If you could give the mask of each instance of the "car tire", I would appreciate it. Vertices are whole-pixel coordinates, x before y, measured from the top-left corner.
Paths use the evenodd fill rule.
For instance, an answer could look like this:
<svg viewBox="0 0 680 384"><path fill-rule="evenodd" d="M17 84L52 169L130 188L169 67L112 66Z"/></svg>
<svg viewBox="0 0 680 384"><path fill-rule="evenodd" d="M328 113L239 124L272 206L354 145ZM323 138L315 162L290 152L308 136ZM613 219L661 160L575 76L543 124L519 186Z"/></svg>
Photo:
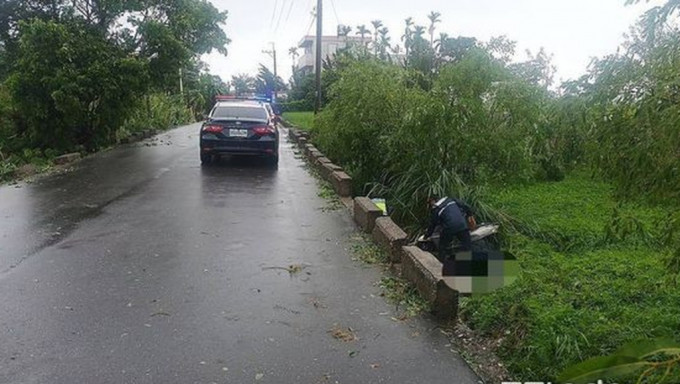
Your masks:
<svg viewBox="0 0 680 384"><path fill-rule="evenodd" d="M209 154L202 154L200 155L201 165L209 165L211 164L213 160L213 156Z"/></svg>
<svg viewBox="0 0 680 384"><path fill-rule="evenodd" d="M266 159L268 165L272 166L273 167L277 167L279 162L279 156L271 156Z"/></svg>

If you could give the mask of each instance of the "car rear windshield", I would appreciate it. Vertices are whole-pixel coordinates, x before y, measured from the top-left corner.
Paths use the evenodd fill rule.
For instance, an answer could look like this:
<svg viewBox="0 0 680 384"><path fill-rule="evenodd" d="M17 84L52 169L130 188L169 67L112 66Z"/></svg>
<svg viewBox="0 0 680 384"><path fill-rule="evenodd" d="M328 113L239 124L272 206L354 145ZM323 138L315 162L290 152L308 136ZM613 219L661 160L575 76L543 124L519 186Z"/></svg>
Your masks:
<svg viewBox="0 0 680 384"><path fill-rule="evenodd" d="M267 113L264 108L256 107L228 106L221 106L214 109L212 116L214 118L245 119L267 120Z"/></svg>

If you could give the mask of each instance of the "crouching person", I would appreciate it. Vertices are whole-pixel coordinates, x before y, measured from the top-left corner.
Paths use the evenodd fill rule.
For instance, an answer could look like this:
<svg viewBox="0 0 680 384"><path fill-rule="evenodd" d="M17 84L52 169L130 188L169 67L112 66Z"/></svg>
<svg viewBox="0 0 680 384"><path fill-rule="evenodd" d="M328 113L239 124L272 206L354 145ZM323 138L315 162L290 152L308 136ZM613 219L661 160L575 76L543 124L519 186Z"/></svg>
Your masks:
<svg viewBox="0 0 680 384"><path fill-rule="evenodd" d="M442 197L432 196L428 198L428 203L431 209L431 217L429 226L425 236L427 238L431 237L436 227L441 226L441 231L439 243L439 258L442 263L449 259L455 259L451 246L454 238L458 238L460 245L460 251L468 252L472 250L472 245L470 233L470 229L468 226L468 218L472 218L473 214L471 208L466 204L459 200L447 197Z"/></svg>

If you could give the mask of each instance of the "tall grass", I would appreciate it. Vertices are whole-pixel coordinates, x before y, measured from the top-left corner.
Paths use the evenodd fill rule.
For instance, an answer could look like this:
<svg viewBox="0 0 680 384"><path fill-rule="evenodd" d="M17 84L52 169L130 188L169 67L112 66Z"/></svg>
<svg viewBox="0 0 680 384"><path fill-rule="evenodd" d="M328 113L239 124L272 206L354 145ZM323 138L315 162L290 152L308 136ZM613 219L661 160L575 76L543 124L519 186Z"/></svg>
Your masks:
<svg viewBox="0 0 680 384"><path fill-rule="evenodd" d="M483 219L505 220L501 213L484 204L482 198L484 185L497 185L532 180L541 174L542 164L538 156L550 134L537 134L545 124L545 106L548 101L545 91L514 76L499 62L483 51L473 51L459 63L444 67L435 79L432 90L428 92L419 87L416 73L393 65L371 61L358 61L346 67L330 89L330 102L317 120L314 139L329 156L343 165L353 177L357 194L372 193L387 197L394 210L394 216L402 225L413 227L420 226L426 214L425 199L429 194L454 195L469 200Z"/></svg>
<svg viewBox="0 0 680 384"><path fill-rule="evenodd" d="M283 115L284 120L288 121L290 123L295 126L305 130L310 131L314 129L314 112L285 112Z"/></svg>
<svg viewBox="0 0 680 384"><path fill-rule="evenodd" d="M487 197L489 202L509 213L524 228L534 229L512 232L506 236L504 247L518 258L522 270L515 284L489 295L477 296L463 302L461 313L465 321L476 330L499 341L499 352L510 369L519 378L532 377L553 378L564 368L587 358L609 353L627 342L646 338L661 337L680 338L680 294L673 284L674 272L667 267L673 250L661 241L667 234L667 210L659 207L617 202L613 197L613 186L591 178L584 173L578 172L557 183L539 183L493 191ZM615 224L617 220L633 231L620 231ZM550 241L557 234L560 242Z"/></svg>
<svg viewBox="0 0 680 384"><path fill-rule="evenodd" d="M135 109L130 113L130 117L126 120L123 126L117 131L117 137L120 138L127 136L131 133L149 129L164 130L179 125L188 123L194 120L193 113L179 95L169 95L162 93L157 93L146 96L140 100Z"/></svg>

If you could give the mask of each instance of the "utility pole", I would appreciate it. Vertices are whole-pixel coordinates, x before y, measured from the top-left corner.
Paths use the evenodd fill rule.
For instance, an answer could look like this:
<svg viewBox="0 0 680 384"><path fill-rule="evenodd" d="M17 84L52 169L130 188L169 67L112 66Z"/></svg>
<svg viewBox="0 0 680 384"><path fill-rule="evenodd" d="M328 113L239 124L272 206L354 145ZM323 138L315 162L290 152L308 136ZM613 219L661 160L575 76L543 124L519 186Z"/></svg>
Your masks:
<svg viewBox="0 0 680 384"><path fill-rule="evenodd" d="M318 114L321 104L321 81L322 51L321 53L322 46L321 42L322 38L322 22L323 16L322 8L323 4L322 0L317 0L317 9L316 16L317 20L316 43L316 60L315 65L316 73L316 93L315 114Z"/></svg>
<svg viewBox="0 0 680 384"><path fill-rule="evenodd" d="M182 99L184 98L184 94L182 74L182 69L180 66L179 71L179 83L180 93L182 97Z"/></svg>
<svg viewBox="0 0 680 384"><path fill-rule="evenodd" d="M277 98L277 82L278 78L277 73L277 60L275 44L274 42L271 42L272 49L273 50L269 51L266 50L262 52L270 55L273 59L273 67L274 81L273 88L274 86L273 93L273 101L275 102Z"/></svg>

